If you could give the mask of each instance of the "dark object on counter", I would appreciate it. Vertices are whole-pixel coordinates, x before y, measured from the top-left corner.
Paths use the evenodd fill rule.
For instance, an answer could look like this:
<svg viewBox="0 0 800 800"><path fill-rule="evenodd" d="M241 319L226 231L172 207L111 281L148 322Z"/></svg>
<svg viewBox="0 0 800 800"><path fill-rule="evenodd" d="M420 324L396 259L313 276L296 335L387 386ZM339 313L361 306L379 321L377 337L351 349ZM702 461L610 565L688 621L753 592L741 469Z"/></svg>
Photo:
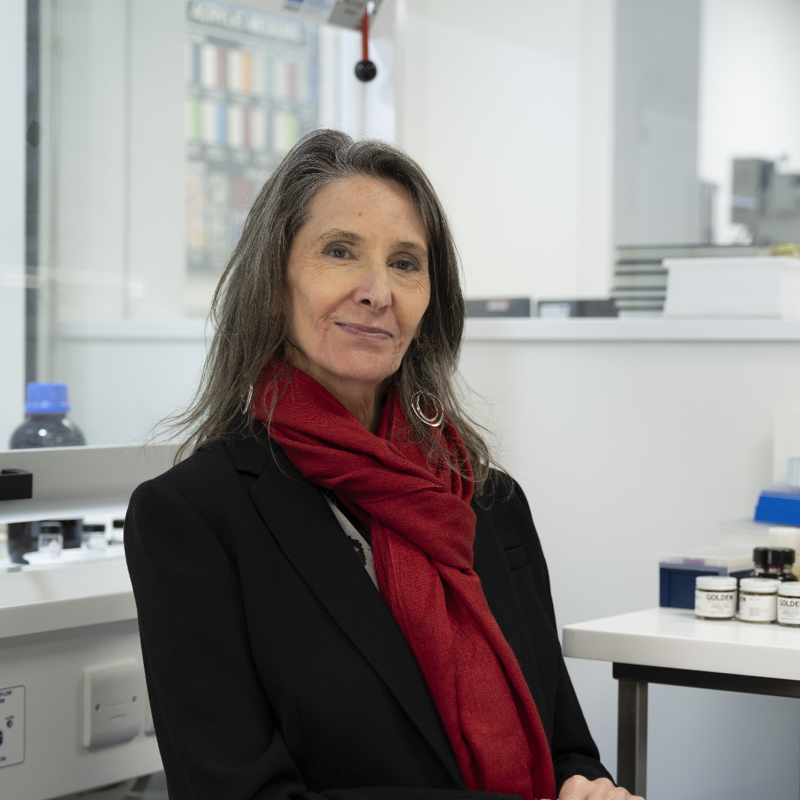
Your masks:
<svg viewBox="0 0 800 800"><path fill-rule="evenodd" d="M753 551L753 559L755 567L752 577L770 578L786 582L795 582L799 579L792 572L795 560L795 550L791 548L756 547Z"/></svg>
<svg viewBox="0 0 800 800"><path fill-rule="evenodd" d="M40 383L32 382L27 385L26 420L13 432L10 443L10 449L18 449L65 446L82 446L86 444L83 434L66 415L70 408L67 398L67 386L62 383Z"/></svg>
<svg viewBox="0 0 800 800"><path fill-rule="evenodd" d="M618 317L617 305L613 299L587 300L575 299L577 300L548 300L538 301L538 317L558 318L575 317Z"/></svg>
<svg viewBox="0 0 800 800"><path fill-rule="evenodd" d="M739 579L752 576L749 570L729 572L726 567L688 565L669 563L661 563L659 567L660 585L659 583L660 594L659 603L660 607L695 609L695 586L696 578L700 576L727 576Z"/></svg>
<svg viewBox="0 0 800 800"><path fill-rule="evenodd" d="M106 525L103 523L87 523L82 526L82 532L85 534L90 534L100 533L105 534L106 530Z"/></svg>
<svg viewBox="0 0 800 800"><path fill-rule="evenodd" d="M113 519L112 524L112 530L110 533L110 539L112 542L119 543L123 542L124 532L124 519Z"/></svg>
<svg viewBox="0 0 800 800"><path fill-rule="evenodd" d="M54 533L63 534L63 527L60 521L51 521L42 521L39 525L39 534Z"/></svg>
<svg viewBox="0 0 800 800"><path fill-rule="evenodd" d="M3 469L0 473L0 501L10 500L31 499L32 495L33 474L29 471L18 469Z"/></svg>
<svg viewBox="0 0 800 800"><path fill-rule="evenodd" d="M529 298L519 297L521 298L504 298L470 299L466 300L466 313L468 317L516 317L529 318L531 314L531 302Z"/></svg>
<svg viewBox="0 0 800 800"><path fill-rule="evenodd" d="M41 532L41 526L58 523L61 528L64 549L81 547L83 528L83 519L70 519L68 520L53 520L12 523L8 523L8 552L10 560L14 563L27 564L24 555L29 552L34 552L38 550L38 537Z"/></svg>

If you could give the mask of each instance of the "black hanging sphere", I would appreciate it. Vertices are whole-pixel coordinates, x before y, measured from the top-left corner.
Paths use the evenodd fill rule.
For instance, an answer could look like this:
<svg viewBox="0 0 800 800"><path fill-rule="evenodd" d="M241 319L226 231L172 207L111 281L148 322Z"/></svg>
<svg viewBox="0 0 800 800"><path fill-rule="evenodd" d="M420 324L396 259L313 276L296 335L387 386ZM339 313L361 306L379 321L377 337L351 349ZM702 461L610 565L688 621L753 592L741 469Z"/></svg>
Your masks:
<svg viewBox="0 0 800 800"><path fill-rule="evenodd" d="M355 74L358 79L363 82L368 82L374 79L377 73L377 66L370 60L362 60L357 63L355 67Z"/></svg>

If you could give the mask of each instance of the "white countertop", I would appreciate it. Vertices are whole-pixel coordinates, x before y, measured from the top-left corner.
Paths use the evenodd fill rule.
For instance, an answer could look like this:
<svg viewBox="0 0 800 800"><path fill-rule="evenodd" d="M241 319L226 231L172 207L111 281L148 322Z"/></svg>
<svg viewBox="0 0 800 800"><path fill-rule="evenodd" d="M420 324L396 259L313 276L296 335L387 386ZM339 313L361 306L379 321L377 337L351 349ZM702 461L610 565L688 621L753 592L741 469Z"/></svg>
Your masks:
<svg viewBox="0 0 800 800"><path fill-rule="evenodd" d="M113 545L104 552L87 557L79 548L74 551L65 550L57 562L48 563L44 561L30 566L12 567L5 562L5 570L0 576L0 639L137 618L136 609L122 545ZM29 554L31 562L40 554Z"/></svg>
<svg viewBox="0 0 800 800"><path fill-rule="evenodd" d="M655 317L651 318L570 318L560 319L538 318L468 318L464 341L611 341L632 342L687 341L752 342L800 341L800 320L751 319L675 319Z"/></svg>
<svg viewBox="0 0 800 800"><path fill-rule="evenodd" d="M715 621L696 619L692 610L657 608L568 625L563 628L563 650L565 656L621 663L742 675L800 681L800 629L782 626L745 623L737 620Z"/></svg>

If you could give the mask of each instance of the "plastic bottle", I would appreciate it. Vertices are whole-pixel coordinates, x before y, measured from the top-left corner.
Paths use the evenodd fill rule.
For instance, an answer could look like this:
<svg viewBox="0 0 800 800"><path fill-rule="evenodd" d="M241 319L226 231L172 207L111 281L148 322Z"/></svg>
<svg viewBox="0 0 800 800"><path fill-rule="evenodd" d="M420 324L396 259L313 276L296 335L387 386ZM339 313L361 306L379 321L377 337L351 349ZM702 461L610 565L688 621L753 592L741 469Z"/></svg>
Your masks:
<svg viewBox="0 0 800 800"><path fill-rule="evenodd" d="M36 448L70 446L81 446L86 444L83 434L66 415L70 408L67 398L67 386L62 383L44 383L32 382L27 385L26 420L11 434L10 449ZM41 523L33 522L8 523L8 551L12 562L26 564L24 553L37 550ZM82 519L59 520L63 533L63 544L65 548L81 547Z"/></svg>
<svg viewBox="0 0 800 800"><path fill-rule="evenodd" d="M10 449L14 449L85 445L84 435L66 415L70 408L67 398L67 386L62 383L40 383L32 382L27 385L26 420L13 432L10 443Z"/></svg>

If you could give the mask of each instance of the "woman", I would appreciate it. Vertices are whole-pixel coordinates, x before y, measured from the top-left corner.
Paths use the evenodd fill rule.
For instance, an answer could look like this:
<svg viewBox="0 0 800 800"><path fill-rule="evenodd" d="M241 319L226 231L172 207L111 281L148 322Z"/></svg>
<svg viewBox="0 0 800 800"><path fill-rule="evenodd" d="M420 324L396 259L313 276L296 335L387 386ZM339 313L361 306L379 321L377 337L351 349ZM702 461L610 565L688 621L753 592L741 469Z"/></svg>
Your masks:
<svg viewBox="0 0 800 800"><path fill-rule="evenodd" d="M126 548L139 613L148 690L172 800L311 797L322 793L331 800L465 800L476 792L502 793L532 800L631 797L613 786L598 757L561 658L543 555L521 489L490 467L489 451L452 390L464 315L455 251L440 204L420 168L404 154L379 142L356 142L336 131L320 131L303 138L271 176L255 203L213 301L216 331L196 402L176 423L192 430L192 456L134 493L126 526Z"/></svg>

